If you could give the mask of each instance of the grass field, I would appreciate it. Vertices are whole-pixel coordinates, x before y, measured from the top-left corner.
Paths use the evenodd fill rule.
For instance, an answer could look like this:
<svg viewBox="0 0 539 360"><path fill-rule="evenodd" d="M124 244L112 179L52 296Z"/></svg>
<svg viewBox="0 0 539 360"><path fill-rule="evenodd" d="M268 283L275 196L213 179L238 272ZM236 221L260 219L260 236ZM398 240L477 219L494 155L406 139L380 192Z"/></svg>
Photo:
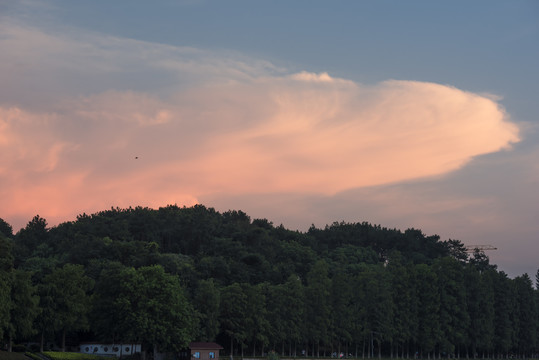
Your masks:
<svg viewBox="0 0 539 360"><path fill-rule="evenodd" d="M117 359L114 357L107 357L95 355L85 354L80 353L60 352L43 352L43 354L52 360L98 360Z"/></svg>

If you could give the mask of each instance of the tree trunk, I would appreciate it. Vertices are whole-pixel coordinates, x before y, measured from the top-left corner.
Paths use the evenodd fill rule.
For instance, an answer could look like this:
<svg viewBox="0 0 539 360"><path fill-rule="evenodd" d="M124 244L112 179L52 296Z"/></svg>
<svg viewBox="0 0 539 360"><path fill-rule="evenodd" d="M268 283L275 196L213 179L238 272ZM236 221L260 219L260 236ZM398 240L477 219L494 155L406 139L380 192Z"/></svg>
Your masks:
<svg viewBox="0 0 539 360"><path fill-rule="evenodd" d="M292 354L291 349L292 351L291 341L288 342L289 347L288 356L291 357L291 352ZM284 354L284 347L283 350L283 354L281 354L282 357Z"/></svg>
<svg viewBox="0 0 539 360"><path fill-rule="evenodd" d="M146 354L147 350L144 345L141 345L141 360L146 360ZM132 355L134 352L134 347L132 344L131 353Z"/></svg>
<svg viewBox="0 0 539 360"><path fill-rule="evenodd" d="M363 338L363 344L362 357L364 360L365 356L365 338Z"/></svg>
<svg viewBox="0 0 539 360"><path fill-rule="evenodd" d="M40 346L40 352L42 353L44 350L44 331L43 329L41 333Z"/></svg>
<svg viewBox="0 0 539 360"><path fill-rule="evenodd" d="M66 348L65 350L65 344L66 332L65 327L62 331L62 352L65 352Z"/></svg>
<svg viewBox="0 0 539 360"><path fill-rule="evenodd" d="M12 352L12 336L10 333L9 338L9 339L8 342L9 340L8 347L8 352Z"/></svg>
<svg viewBox="0 0 539 360"><path fill-rule="evenodd" d="M233 338L231 335L230 342L230 360L233 360Z"/></svg>

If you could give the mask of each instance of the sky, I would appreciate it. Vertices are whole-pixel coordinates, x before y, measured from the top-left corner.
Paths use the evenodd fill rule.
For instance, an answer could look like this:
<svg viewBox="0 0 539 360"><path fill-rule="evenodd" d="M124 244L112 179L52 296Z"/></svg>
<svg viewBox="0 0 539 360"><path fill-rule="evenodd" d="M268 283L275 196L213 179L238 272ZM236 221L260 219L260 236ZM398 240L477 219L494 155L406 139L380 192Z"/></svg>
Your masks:
<svg viewBox="0 0 539 360"><path fill-rule="evenodd" d="M404 231L409 228L421 229L426 235L439 235L442 240L457 239L468 245L492 245L498 249L487 253L492 263L512 277L527 273L533 278L539 266L539 67L539 2L486 0L441 2L425 1L329 1L307 0L286 1L134 0L0 0L0 216L17 231L38 214L52 226L110 208L206 205L219 211L242 210L253 218L264 218L291 229L305 231L312 225L323 227L334 222L366 222Z"/></svg>

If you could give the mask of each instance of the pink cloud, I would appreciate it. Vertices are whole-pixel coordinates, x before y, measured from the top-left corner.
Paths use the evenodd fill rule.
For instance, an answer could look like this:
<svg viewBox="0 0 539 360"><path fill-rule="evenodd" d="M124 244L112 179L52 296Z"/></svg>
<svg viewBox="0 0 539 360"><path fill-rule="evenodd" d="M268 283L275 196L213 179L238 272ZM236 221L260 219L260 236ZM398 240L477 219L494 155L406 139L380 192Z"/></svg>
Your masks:
<svg viewBox="0 0 539 360"><path fill-rule="evenodd" d="M396 182L444 174L462 167L475 156L504 149L518 140L518 128L507 120L507 116L497 103L487 98L442 85L426 83L390 81L371 88L326 81L313 87L308 82L299 85L292 80L277 78L252 83L210 88L208 92L196 90L164 100L138 93L108 92L94 96L70 100L56 113L34 113L19 109L1 109L1 151L7 156L1 163L3 174L1 195L6 200L2 213L8 215L41 211L55 218L76 211L101 209L106 205L193 203L202 195L221 193L247 193L278 192L331 194L348 189Z"/></svg>
<svg viewBox="0 0 539 360"><path fill-rule="evenodd" d="M495 99L434 83L407 81L388 81L372 86L365 86L346 79L333 78L327 73L286 73L266 62L242 57L88 34L57 35L30 28L0 24L6 35L0 41L2 67L0 77L11 91L0 90L0 197L0 218L11 219L29 218L38 213L52 223L71 218L77 213L97 211L110 206L161 206L171 203L191 205L199 198L224 194L285 193L331 195L344 190L442 175L461 168L476 156L506 149L519 140L519 130ZM146 79L168 78L164 87L146 86ZM21 63L25 71L15 71Z"/></svg>

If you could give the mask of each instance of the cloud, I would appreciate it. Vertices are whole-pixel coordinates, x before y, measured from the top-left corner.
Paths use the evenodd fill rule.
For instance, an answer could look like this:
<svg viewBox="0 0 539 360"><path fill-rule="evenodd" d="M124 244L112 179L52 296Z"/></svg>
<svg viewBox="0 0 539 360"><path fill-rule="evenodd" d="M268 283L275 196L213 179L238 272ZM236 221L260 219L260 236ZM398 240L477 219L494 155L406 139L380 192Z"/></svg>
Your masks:
<svg viewBox="0 0 539 360"><path fill-rule="evenodd" d="M319 74L306 72L307 71L302 71L302 72L289 76L293 79L303 81L324 82L332 82L335 80L326 72L324 72Z"/></svg>
<svg viewBox="0 0 539 360"><path fill-rule="evenodd" d="M461 168L476 156L506 149L519 140L519 130L495 99L445 85L423 82L393 80L370 86L332 77L328 73L287 72L267 62L236 54L175 47L132 40L72 32L67 35L3 22L0 42L2 67L0 77L7 86L0 91L0 195L3 199L0 214L7 219L31 218L36 212L55 224L82 212L98 211L110 206L146 205L155 207L173 203L190 205L207 196L284 193L332 195L347 190L443 175Z"/></svg>

